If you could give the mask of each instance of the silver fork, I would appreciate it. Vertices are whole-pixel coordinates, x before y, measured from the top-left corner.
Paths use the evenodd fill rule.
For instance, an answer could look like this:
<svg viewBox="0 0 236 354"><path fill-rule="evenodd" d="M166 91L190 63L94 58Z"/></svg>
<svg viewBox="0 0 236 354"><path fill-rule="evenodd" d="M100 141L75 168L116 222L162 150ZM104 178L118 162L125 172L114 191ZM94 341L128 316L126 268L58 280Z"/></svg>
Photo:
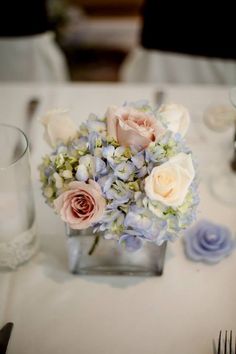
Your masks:
<svg viewBox="0 0 236 354"><path fill-rule="evenodd" d="M222 331L220 331L218 340L218 344L217 351L214 352L217 354L236 354L236 339L233 344L232 331L231 329L228 336L228 332L226 330L224 336L222 335Z"/></svg>

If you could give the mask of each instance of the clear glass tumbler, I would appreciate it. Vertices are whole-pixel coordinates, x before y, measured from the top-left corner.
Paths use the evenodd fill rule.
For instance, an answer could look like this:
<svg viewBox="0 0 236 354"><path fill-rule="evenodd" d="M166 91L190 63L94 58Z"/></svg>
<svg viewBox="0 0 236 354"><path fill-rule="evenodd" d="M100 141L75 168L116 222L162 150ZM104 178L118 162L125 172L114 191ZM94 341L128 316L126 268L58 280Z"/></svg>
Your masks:
<svg viewBox="0 0 236 354"><path fill-rule="evenodd" d="M35 214L33 194L31 180L31 173L30 169L28 141L24 133L16 127L4 124L0 124L0 270L13 269L29 260L37 252L38 244L35 229Z"/></svg>

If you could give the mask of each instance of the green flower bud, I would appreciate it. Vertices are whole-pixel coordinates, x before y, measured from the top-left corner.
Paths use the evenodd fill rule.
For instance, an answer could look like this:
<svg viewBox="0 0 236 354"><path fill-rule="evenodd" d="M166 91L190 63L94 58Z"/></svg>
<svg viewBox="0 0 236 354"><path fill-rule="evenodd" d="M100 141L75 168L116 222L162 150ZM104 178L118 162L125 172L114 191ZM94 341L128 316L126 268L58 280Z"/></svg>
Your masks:
<svg viewBox="0 0 236 354"><path fill-rule="evenodd" d="M51 198L52 197L54 192L52 187L50 186L46 186L43 192L46 198Z"/></svg>
<svg viewBox="0 0 236 354"><path fill-rule="evenodd" d="M63 154L60 154L56 156L55 161L56 162L54 162L57 169L58 169L63 166L63 165L65 161Z"/></svg>
<svg viewBox="0 0 236 354"><path fill-rule="evenodd" d="M62 177L66 179L71 179L73 176L71 170L64 170L62 173Z"/></svg>

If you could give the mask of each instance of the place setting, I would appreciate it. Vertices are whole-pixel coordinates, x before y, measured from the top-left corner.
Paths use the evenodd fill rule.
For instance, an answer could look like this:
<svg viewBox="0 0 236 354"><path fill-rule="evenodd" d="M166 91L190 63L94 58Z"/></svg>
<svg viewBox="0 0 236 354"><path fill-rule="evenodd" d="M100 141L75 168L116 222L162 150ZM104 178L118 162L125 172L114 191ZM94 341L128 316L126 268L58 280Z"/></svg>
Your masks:
<svg viewBox="0 0 236 354"><path fill-rule="evenodd" d="M0 354L173 354L236 354L236 285L235 281L236 251L236 50L234 46L234 7L229 0L221 4L209 0L190 6L187 1L169 3L165 0L33 0L2 3L0 27ZM227 19L222 27L222 19Z"/></svg>
<svg viewBox="0 0 236 354"><path fill-rule="evenodd" d="M165 291L171 291L169 282L172 277L179 276L172 267L181 265L183 273L189 267L189 276L194 278L197 268L204 278L211 274L217 287L216 272L225 274L234 260L235 241L234 216L230 211L226 219L214 217L223 208L230 210L232 205L216 196L200 174L202 150L198 162L197 147L194 143L194 154L186 142L189 128L194 130L194 122L190 125L191 115L186 107L180 103L175 103L168 91L159 95L153 108L146 100L133 101L105 107L103 114L96 114L96 110L84 119L73 120L70 113L62 107L43 112L41 104L36 98L29 101L28 121L33 118L33 126L25 125L26 132L5 123L1 125L0 134L3 154L0 160L1 221L0 226L0 265L2 274L9 274L15 285L8 290L17 289L11 296L17 300L16 294L27 285L17 281L18 276L24 280L24 275L44 267L40 248L40 235L42 228L55 229L60 235L68 264L64 271L71 275L65 283L61 281L61 291L71 285L70 299L74 288L95 286L99 293L105 285L110 285L112 291L131 291L136 288L152 290L163 284ZM219 326L204 339L212 353L235 353L232 331L222 332L218 341ZM229 122L233 116L234 108L218 113L207 107L201 121L205 129L213 129L215 116L219 130L219 116L230 115ZM19 317L9 306L8 316L3 318L2 326L8 321L15 322L9 346L13 345L14 339L18 340ZM231 151L227 152L227 161L233 172L234 140ZM105 281L106 277L113 279L123 277L124 288L113 286L117 281ZM44 273L45 288L52 282L58 287L58 282ZM37 218L43 219L42 214L45 218L45 225L36 225ZM41 289L35 278L35 289ZM170 296L162 290L159 296ZM33 128L35 139L30 136ZM205 185L202 195L201 183ZM28 150L34 151L31 158Z"/></svg>

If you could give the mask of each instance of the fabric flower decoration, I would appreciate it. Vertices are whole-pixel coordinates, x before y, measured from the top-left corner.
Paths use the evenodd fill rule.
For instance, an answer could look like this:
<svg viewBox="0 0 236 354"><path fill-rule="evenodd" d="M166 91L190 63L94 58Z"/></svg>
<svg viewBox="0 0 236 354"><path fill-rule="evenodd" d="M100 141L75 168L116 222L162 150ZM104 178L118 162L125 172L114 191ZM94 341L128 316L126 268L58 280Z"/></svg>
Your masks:
<svg viewBox="0 0 236 354"><path fill-rule="evenodd" d="M229 229L223 226L216 224L210 222L206 220L201 220L193 227L187 231L186 231L184 239L185 243L185 251L187 256L194 261L201 261L207 263L213 264L219 262L225 257L231 254L235 246L235 242Z"/></svg>

